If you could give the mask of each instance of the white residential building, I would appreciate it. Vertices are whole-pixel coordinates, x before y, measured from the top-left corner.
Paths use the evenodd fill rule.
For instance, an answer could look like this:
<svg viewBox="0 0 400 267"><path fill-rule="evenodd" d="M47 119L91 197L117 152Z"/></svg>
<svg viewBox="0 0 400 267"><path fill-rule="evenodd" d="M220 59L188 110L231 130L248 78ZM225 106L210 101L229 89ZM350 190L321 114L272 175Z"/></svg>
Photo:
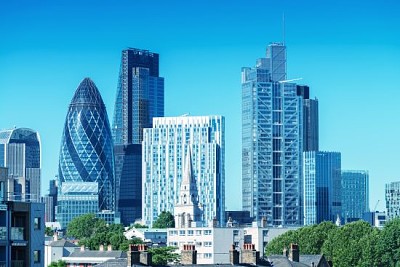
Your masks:
<svg viewBox="0 0 400 267"><path fill-rule="evenodd" d="M174 214L174 208L178 202L183 173L184 161L190 150L192 163L192 173L198 192L198 206L201 210L200 221L203 225L208 225L215 217L221 225L224 221L225 195L225 177L224 162L225 157L224 116L182 116L180 117L153 118L153 128L145 129L143 134L142 165L142 182L143 204L142 219L145 224L151 226L161 212L166 210Z"/></svg>

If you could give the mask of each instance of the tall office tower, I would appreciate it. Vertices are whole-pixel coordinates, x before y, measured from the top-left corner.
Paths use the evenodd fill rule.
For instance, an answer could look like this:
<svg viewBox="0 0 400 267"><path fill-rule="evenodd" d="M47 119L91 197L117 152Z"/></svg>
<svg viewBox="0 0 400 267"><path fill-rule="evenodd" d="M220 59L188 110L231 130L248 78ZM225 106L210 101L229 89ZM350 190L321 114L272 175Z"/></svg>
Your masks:
<svg viewBox="0 0 400 267"><path fill-rule="evenodd" d="M0 166L7 167L9 178L14 180L13 188L10 188L8 192L10 200L16 200L40 202L40 191L41 169L41 144L39 134L34 130L26 128L15 128L13 129L0 131Z"/></svg>
<svg viewBox="0 0 400 267"><path fill-rule="evenodd" d="M118 197L118 210L120 213L121 219L121 223L125 225L129 225L137 219L140 219L142 214L142 149L141 145L135 144L128 145L120 145L114 146L115 168L115 178L119 177L118 184L116 188L116 194Z"/></svg>
<svg viewBox="0 0 400 267"><path fill-rule="evenodd" d="M59 163L59 173L58 177L59 181L58 208L57 217L61 212L69 212L64 206L63 197L67 193L73 192L69 189L64 188L63 183L68 182L72 183L77 182L77 188L84 182L96 182L98 185L98 210L115 210L115 193L114 170L113 143L105 105L97 88L91 79L85 78L80 84L75 93L69 106L62 138L61 145ZM78 192L82 189L82 194L86 195L87 186L85 185L78 189L74 189L74 193Z"/></svg>
<svg viewBox="0 0 400 267"><path fill-rule="evenodd" d="M41 198L43 200L40 202L45 203L45 221L48 222L54 222L55 220L55 212L56 212L55 208L57 204L57 193L58 189L56 180L50 180L49 183L49 194Z"/></svg>
<svg viewBox="0 0 400 267"><path fill-rule="evenodd" d="M286 80L286 47L282 44L269 44L267 51L267 57L257 60L255 68L242 68L242 192L243 210L250 211L250 215L258 221L264 216L267 220L268 225L298 225L302 223L302 186L301 179L302 175L303 127L303 98L297 94L297 85Z"/></svg>
<svg viewBox="0 0 400 267"><path fill-rule="evenodd" d="M363 218L365 212L369 212L369 176L368 171L360 170L345 170L341 172L341 179L342 191L341 195L342 211L342 218L347 222L355 221Z"/></svg>
<svg viewBox="0 0 400 267"><path fill-rule="evenodd" d="M304 225L310 225L320 223L320 222L329 220L335 222L337 217L341 215L341 154L338 152L309 151L304 153L304 160L303 164L304 176Z"/></svg>
<svg viewBox="0 0 400 267"><path fill-rule="evenodd" d="M303 151L319 151L319 134L318 113L318 99L310 99L309 94L309 87L305 85L297 85L297 94L303 97Z"/></svg>
<svg viewBox="0 0 400 267"><path fill-rule="evenodd" d="M199 198L198 202L202 212L200 222L205 225L216 218L221 226L224 221L225 199L225 139L224 129L225 121L223 116L183 116L177 117L153 118L153 128L144 129L143 148L142 154L143 160L143 205L142 220L147 225L151 225L162 211L168 211L174 214L174 206L178 204L186 156L191 151L192 166L191 174L196 183Z"/></svg>
<svg viewBox="0 0 400 267"><path fill-rule="evenodd" d="M385 185L385 192L386 208L387 220L391 220L391 219L400 217L400 182L392 182Z"/></svg>
<svg viewBox="0 0 400 267"><path fill-rule="evenodd" d="M141 144L143 137L143 128L152 128L152 117L164 117L164 78L159 77L159 55L145 50L130 48L122 51L122 57L115 105L113 127L113 136L115 145L135 144Z"/></svg>
<svg viewBox="0 0 400 267"><path fill-rule="evenodd" d="M159 77L159 55L146 50L130 48L122 51L122 55L114 114L113 131L115 162L116 191L117 199L117 208L121 215L121 222L126 225L133 223L136 219L140 218L142 211L141 166L142 162L141 155L141 145L143 137L143 128L152 128L152 121L153 117L164 117L164 78Z"/></svg>

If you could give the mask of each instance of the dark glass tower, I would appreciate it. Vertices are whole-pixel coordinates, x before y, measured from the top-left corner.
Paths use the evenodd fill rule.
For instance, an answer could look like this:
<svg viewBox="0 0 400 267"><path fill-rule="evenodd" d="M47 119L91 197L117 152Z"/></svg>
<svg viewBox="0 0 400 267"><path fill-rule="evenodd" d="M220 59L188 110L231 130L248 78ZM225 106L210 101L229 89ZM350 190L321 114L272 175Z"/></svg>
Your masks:
<svg viewBox="0 0 400 267"><path fill-rule="evenodd" d="M100 94L95 84L89 78L85 78L78 87L73 97L67 113L66 120L62 137L59 164L59 180L61 183L68 182L97 182L98 186L99 210L115 210L115 189L113 155L113 143L106 109Z"/></svg>
<svg viewBox="0 0 400 267"><path fill-rule="evenodd" d="M121 222L126 225L141 217L142 209L142 205L141 200L142 196L141 143L143 139L143 128L152 128L152 121L153 117L164 117L164 78L159 77L159 55L146 50L129 48L122 51L122 55L115 107L114 113L113 130L115 161L117 208L121 215Z"/></svg>
<svg viewBox="0 0 400 267"><path fill-rule="evenodd" d="M297 93L303 97L303 151L319 151L319 134L318 113L318 99L309 99L309 86L303 85L297 85Z"/></svg>
<svg viewBox="0 0 400 267"><path fill-rule="evenodd" d="M114 114L113 129L114 145L129 144L141 144L143 137L143 128L152 128L152 117L164 117L164 79L159 76L159 55L145 50L130 48L122 51L122 57L117 92Z"/></svg>

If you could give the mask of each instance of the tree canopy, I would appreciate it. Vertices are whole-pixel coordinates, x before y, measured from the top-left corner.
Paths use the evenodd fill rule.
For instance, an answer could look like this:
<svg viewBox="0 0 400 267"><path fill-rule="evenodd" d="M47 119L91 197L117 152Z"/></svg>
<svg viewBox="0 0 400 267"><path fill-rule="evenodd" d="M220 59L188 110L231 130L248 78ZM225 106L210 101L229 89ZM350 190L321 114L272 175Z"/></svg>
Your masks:
<svg viewBox="0 0 400 267"><path fill-rule="evenodd" d="M128 250L130 244L136 244L143 243L142 239L134 237L130 240L127 239L124 234L124 227L120 224L108 224L102 219L96 218L94 214L87 214L74 218L70 223L67 228L67 236L72 237L79 239L79 245L83 245L93 250L98 250L101 244L106 246L111 245L113 250Z"/></svg>
<svg viewBox="0 0 400 267"><path fill-rule="evenodd" d="M175 224L174 217L170 212L166 211L162 211L159 215L157 219L153 224L153 228L171 228L175 227Z"/></svg>
<svg viewBox="0 0 400 267"><path fill-rule="evenodd" d="M51 264L47 266L50 267L66 267L66 262L61 260L60 260L56 262L51 262Z"/></svg>
<svg viewBox="0 0 400 267"><path fill-rule="evenodd" d="M154 265L159 266L164 266L168 264L168 263L172 263L177 264L180 260L180 254L176 253L177 247L168 246L166 247L162 247L150 248L149 250L152 254L152 261Z"/></svg>
<svg viewBox="0 0 400 267"><path fill-rule="evenodd" d="M289 231L272 240L266 247L265 252L267 255L276 254L282 254L283 249L289 247L290 243L298 243L301 254L324 254L328 261L332 261L334 267L356 266L359 267L384 267L391 266L395 267L400 266L400 219L393 219L385 225L384 229L380 230L371 226L366 221L358 221L339 227L330 222L324 222L317 225L307 226L301 228L294 231Z"/></svg>

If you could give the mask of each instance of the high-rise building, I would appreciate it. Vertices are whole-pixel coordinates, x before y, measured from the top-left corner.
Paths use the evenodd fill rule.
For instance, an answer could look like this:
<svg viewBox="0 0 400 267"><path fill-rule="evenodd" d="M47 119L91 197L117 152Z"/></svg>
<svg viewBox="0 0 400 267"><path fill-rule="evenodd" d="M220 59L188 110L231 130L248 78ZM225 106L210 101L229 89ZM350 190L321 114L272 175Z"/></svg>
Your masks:
<svg viewBox="0 0 400 267"><path fill-rule="evenodd" d="M8 193L7 197L11 200L18 200L39 202L40 200L41 159L41 144L38 132L27 128L15 128L13 129L0 131L0 167L7 167L9 178L13 180L14 182Z"/></svg>
<svg viewBox="0 0 400 267"><path fill-rule="evenodd" d="M122 51L122 56L119 77L116 100L115 105L113 127L113 136L115 145L135 144L141 144L143 137L143 128L151 128L153 117L164 117L164 78L159 77L159 54L145 50L129 48Z"/></svg>
<svg viewBox="0 0 400 267"><path fill-rule="evenodd" d="M347 222L358 220L363 218L364 213L369 212L369 176L368 171L360 170L342 170L341 175L341 181L342 189L341 194L342 214L342 218Z"/></svg>
<svg viewBox="0 0 400 267"><path fill-rule="evenodd" d="M122 51L122 55L116 99L112 132L114 140L115 170L116 186L117 208L121 215L121 222L126 225L133 223L136 219L140 218L142 210L141 191L142 178L141 173L141 145L143 138L143 128L152 128L152 121L153 117L164 117L164 78L159 77L159 54L145 50L129 48Z"/></svg>
<svg viewBox="0 0 400 267"><path fill-rule="evenodd" d="M162 211L168 211L174 214L174 206L178 205L185 164L185 159L190 152L192 163L191 176L196 182L198 193L198 202L202 215L199 221L205 226L215 219L222 225L224 221L225 199L225 171L224 167L225 157L224 116L182 116L177 117L153 118L153 128L145 129L144 133L142 154L143 158L143 206L142 219L145 224L151 225Z"/></svg>
<svg viewBox="0 0 400 267"><path fill-rule="evenodd" d="M40 202L45 203L45 222L54 222L55 220L55 215L56 211L55 208L57 204L57 196L58 192L57 181L55 180L50 180L49 183L49 194L41 198L43 200Z"/></svg>
<svg viewBox="0 0 400 267"><path fill-rule="evenodd" d="M138 144L129 144L127 145L118 145L114 146L115 168L115 176L117 178L116 196L118 196L117 203L117 207L121 217L121 223L125 225L129 225L142 217L142 146Z"/></svg>
<svg viewBox="0 0 400 267"><path fill-rule="evenodd" d="M309 94L309 87L305 85L297 85L297 94L303 96L303 151L319 151L319 135L318 114L318 99L310 99Z"/></svg>
<svg viewBox="0 0 400 267"><path fill-rule="evenodd" d="M59 164L59 173L58 177L59 181L58 208L57 217L62 212L75 212L62 207L64 203L62 195L66 193L63 189L63 183L68 182L73 183L94 182L98 184L98 210L108 210L115 211L115 192L114 169L113 144L108 118L105 106L98 90L94 83L89 78L85 78L80 84L75 93L69 106L62 138L61 144Z"/></svg>
<svg viewBox="0 0 400 267"><path fill-rule="evenodd" d="M286 49L285 45L278 43L268 45L266 58L258 59L255 68L242 68L242 199L243 210L250 210L250 215L258 221L265 216L269 225L298 225L302 223L302 185L301 181L302 173L303 129L303 97L298 94L296 84L286 80Z"/></svg>
<svg viewBox="0 0 400 267"><path fill-rule="evenodd" d="M304 162L303 166L304 174L304 225L310 225L320 223L320 222L329 220L335 222L337 217L341 215L341 154L338 152L309 151L304 153Z"/></svg>
<svg viewBox="0 0 400 267"><path fill-rule="evenodd" d="M387 220L391 220L391 219L400 217L400 182L392 182L385 185L385 190L386 210Z"/></svg>

